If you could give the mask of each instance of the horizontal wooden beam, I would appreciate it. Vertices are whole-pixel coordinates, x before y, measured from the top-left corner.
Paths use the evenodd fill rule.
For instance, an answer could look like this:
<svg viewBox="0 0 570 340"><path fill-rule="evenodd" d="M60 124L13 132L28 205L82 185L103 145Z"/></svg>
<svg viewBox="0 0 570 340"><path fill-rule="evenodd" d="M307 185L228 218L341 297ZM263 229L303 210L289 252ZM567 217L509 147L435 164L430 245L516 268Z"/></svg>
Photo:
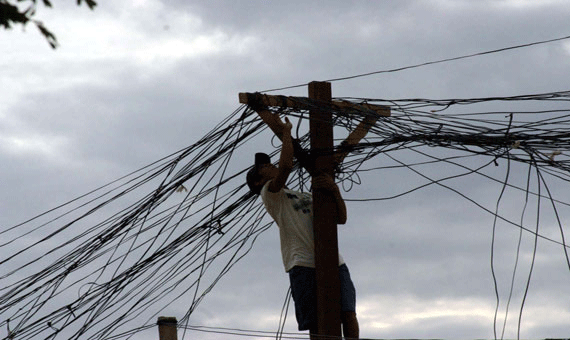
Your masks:
<svg viewBox="0 0 570 340"><path fill-rule="evenodd" d="M390 116L390 106L369 104L365 103L360 104L347 101L335 100L325 103L304 97L296 97L277 95L269 95L258 93L239 93L239 99L240 103L249 105L253 107L266 106L264 107L273 106L287 107L289 108L307 110L316 106L329 106L333 109L339 110L345 110L372 111L378 114L378 115L387 117Z"/></svg>

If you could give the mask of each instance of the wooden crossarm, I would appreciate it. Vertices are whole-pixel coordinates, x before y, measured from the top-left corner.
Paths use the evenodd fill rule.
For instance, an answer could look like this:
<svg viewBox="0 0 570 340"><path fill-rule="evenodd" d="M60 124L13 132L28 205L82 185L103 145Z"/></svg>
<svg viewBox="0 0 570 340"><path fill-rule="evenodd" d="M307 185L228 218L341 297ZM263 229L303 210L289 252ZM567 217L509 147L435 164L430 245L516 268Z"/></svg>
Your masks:
<svg viewBox="0 0 570 340"><path fill-rule="evenodd" d="M371 104L364 103L360 104L347 101L335 100L325 103L320 102L306 97L294 97L278 95L269 95L258 93L239 93L239 99L240 103L249 105L253 107L257 107L261 106L265 107L272 106L288 107L289 108L307 110L316 106L330 106L334 109L340 110L349 109L364 111L373 111L379 115L387 117L390 116L390 107L388 106Z"/></svg>

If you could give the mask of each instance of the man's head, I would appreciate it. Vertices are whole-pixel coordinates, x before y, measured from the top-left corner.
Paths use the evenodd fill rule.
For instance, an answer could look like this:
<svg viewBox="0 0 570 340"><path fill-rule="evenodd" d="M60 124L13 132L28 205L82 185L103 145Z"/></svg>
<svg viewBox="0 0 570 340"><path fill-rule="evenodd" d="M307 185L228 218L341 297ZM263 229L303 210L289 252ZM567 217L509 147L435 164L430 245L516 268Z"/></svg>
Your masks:
<svg viewBox="0 0 570 340"><path fill-rule="evenodd" d="M270 158L267 154L263 153L255 153L255 161L253 167L248 171L246 179L248 185L251 191L259 195L262 188L265 183L269 180L273 178L276 168L270 163Z"/></svg>

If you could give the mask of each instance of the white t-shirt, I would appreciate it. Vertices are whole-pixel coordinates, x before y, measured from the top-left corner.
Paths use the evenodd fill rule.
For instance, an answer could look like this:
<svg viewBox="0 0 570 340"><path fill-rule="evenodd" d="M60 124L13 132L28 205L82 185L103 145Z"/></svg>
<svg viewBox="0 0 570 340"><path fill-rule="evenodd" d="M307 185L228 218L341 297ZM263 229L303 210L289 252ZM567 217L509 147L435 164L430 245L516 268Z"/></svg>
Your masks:
<svg viewBox="0 0 570 340"><path fill-rule="evenodd" d="M282 258L286 273L295 266L315 267L312 200L312 195L308 193L303 193L283 188L278 193L273 193L268 190L269 180L262 189L260 194L266 209L275 221L279 228ZM339 265L345 263L339 253Z"/></svg>

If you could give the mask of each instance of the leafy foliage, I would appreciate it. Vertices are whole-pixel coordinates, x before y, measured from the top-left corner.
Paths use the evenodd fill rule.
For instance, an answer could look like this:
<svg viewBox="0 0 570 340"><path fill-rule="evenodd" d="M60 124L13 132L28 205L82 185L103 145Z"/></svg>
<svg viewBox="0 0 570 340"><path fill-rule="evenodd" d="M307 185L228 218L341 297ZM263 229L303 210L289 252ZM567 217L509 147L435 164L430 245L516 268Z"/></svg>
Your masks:
<svg viewBox="0 0 570 340"><path fill-rule="evenodd" d="M36 25L40 32L46 39L50 46L55 49L58 45L56 37L51 31L46 28L42 22L33 18L36 12L38 0L16 0L16 4L13 0L0 0L0 27L4 27L4 29L10 29L16 24L20 24L24 27L29 21ZM84 2L92 11L97 4L94 0L77 0L77 5L79 6ZM51 8L52 4L50 0L41 0L41 2L46 7Z"/></svg>

